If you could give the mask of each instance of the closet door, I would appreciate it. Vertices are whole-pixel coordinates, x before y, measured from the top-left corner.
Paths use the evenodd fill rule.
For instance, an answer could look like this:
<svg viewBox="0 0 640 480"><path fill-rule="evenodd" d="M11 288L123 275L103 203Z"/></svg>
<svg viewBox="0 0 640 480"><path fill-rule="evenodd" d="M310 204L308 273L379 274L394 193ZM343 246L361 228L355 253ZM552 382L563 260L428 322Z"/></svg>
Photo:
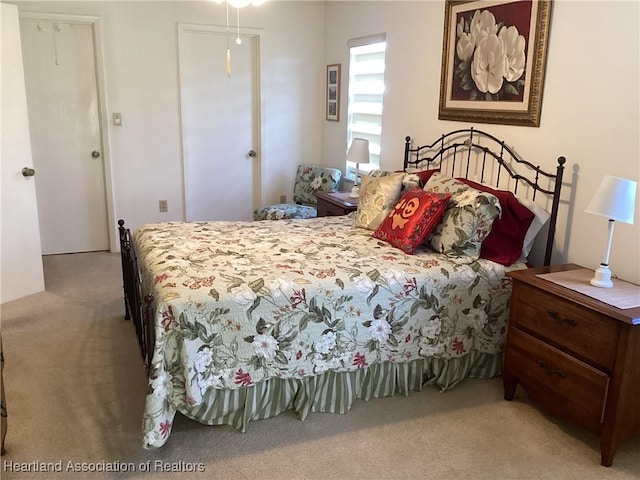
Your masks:
<svg viewBox="0 0 640 480"><path fill-rule="evenodd" d="M242 45L237 45L232 37L228 39L225 30L216 27L179 25L179 55L186 220L250 220L260 198L259 97L258 52L259 36L250 34L242 34ZM226 50L229 44L231 51L231 75L227 74Z"/></svg>
<svg viewBox="0 0 640 480"><path fill-rule="evenodd" d="M94 26L92 22L67 21L59 16L43 14L38 18L22 18L20 22L34 164L37 171L36 184L43 254L51 254L109 250L109 238L104 160L98 98Z"/></svg>

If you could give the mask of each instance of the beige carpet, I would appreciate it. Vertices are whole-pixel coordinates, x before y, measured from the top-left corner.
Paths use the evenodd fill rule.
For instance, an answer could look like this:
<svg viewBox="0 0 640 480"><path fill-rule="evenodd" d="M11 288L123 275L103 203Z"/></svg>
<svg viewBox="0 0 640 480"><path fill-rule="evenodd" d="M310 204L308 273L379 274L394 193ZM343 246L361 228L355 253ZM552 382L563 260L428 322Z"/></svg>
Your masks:
<svg viewBox="0 0 640 480"><path fill-rule="evenodd" d="M272 419L251 423L245 435L229 427L207 427L178 415L168 443L160 449L148 452L141 448L141 422L146 382L132 325L124 321L119 258L117 254L93 253L44 257L47 292L2 305L2 333L6 363L4 376L9 412L9 430L0 475L4 478L53 478L86 479L111 478L152 478L141 470L150 469L154 478L263 479L640 479L640 437L626 442L619 449L611 468L600 467L599 440L596 435L553 418L537 408L520 389L512 403L503 400L500 379L466 381L444 394L431 387L420 393L356 403L349 414L312 414L302 423L291 412ZM43 462L51 462L63 472L15 472L16 468L40 468ZM115 468L125 471L114 473L98 473L81 470ZM183 469L187 474L161 471L167 468Z"/></svg>

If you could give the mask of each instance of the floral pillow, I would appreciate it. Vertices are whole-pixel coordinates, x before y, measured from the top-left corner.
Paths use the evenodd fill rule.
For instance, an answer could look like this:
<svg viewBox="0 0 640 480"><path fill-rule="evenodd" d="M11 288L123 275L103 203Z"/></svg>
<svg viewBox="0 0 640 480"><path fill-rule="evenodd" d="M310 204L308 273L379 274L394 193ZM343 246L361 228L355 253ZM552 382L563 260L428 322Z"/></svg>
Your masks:
<svg viewBox="0 0 640 480"><path fill-rule="evenodd" d="M404 174L394 174L389 176L376 177L368 175L363 175L360 187L359 202L355 220L355 226L364 228L375 231L380 224L397 202L399 198Z"/></svg>
<svg viewBox="0 0 640 480"><path fill-rule="evenodd" d="M407 168L405 171L406 173L416 175L420 178L420 186L422 189L431 176L435 173L439 173L441 169L434 169L422 170L414 168Z"/></svg>
<svg viewBox="0 0 640 480"><path fill-rule="evenodd" d="M451 194L450 201L441 221L427 238L427 243L435 250L444 254L456 263L466 264L477 260L480 255L482 241L489 235L493 222L501 213L500 203L495 196L487 192L481 192L467 185L460 181L441 173L435 173L428 181L424 188L427 192Z"/></svg>
<svg viewBox="0 0 640 480"><path fill-rule="evenodd" d="M522 253L525 236L535 216L533 212L519 202L515 195L511 191L499 190L485 184L479 183L460 177L459 180L477 190L490 193L497 197L501 207L501 215L493 222L491 232L482 243L480 257L508 266L519 260Z"/></svg>
<svg viewBox="0 0 640 480"><path fill-rule="evenodd" d="M420 176L414 173L409 173L402 170L394 171L394 172L383 170L372 170L369 174L370 176L378 178L387 176L398 175L403 175L402 182L401 193L404 193L409 190L415 187L419 187L422 188L424 184L422 181Z"/></svg>
<svg viewBox="0 0 640 480"><path fill-rule="evenodd" d="M395 207L374 232L373 236L386 242L408 254L413 254L416 248L423 243L424 239L441 220L451 195L449 194L426 192L417 186L403 194Z"/></svg>

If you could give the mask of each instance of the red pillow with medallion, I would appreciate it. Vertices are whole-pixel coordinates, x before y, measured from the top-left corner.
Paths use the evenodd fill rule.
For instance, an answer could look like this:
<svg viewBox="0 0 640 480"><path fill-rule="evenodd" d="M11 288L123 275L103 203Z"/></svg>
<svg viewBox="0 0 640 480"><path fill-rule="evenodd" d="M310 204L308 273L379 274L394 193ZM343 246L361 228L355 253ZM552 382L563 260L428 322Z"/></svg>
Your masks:
<svg viewBox="0 0 640 480"><path fill-rule="evenodd" d="M419 188L414 188L404 193L394 208L375 231L373 236L390 244L408 254L413 254L416 248L421 245L426 237L431 231L442 219L451 195L447 193L441 193L427 192Z"/></svg>

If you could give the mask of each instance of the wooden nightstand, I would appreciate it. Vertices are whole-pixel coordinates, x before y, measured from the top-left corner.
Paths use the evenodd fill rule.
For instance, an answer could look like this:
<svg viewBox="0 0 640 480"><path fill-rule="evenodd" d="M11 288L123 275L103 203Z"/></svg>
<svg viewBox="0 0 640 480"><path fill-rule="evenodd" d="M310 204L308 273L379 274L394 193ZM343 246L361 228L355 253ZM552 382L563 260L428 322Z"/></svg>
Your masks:
<svg viewBox="0 0 640 480"><path fill-rule="evenodd" d="M640 307L622 310L563 286L536 276L545 273L581 269L579 265L568 265L512 271L508 275L514 280L506 347L503 380L505 400L513 400L517 383L535 400L552 413L593 429L601 436L601 465L610 467L617 447L621 442L640 433L640 323Z"/></svg>
<svg viewBox="0 0 640 480"><path fill-rule="evenodd" d="M345 215L353 211L356 211L358 206L358 198L349 198L350 192L335 192L331 193L327 192L317 192L317 217L330 216L336 216Z"/></svg>

